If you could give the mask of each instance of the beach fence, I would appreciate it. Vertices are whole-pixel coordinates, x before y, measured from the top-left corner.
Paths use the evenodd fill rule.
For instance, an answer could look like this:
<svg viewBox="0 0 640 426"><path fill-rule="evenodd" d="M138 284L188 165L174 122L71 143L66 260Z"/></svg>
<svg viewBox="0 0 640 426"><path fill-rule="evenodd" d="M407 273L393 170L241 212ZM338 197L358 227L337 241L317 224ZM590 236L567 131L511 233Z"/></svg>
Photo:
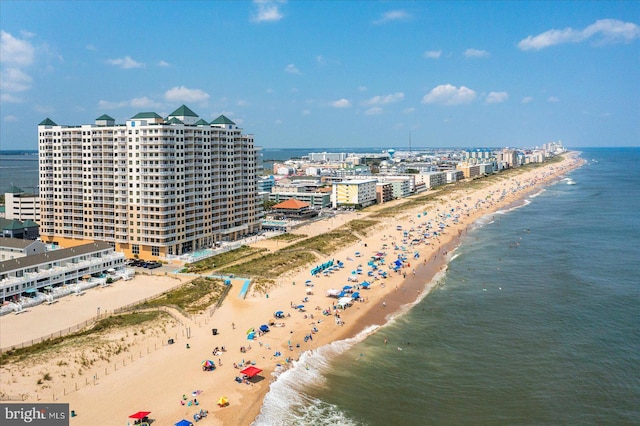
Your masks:
<svg viewBox="0 0 640 426"><path fill-rule="evenodd" d="M25 394L17 395L0 392L0 401L24 401L28 400L33 401L57 401L62 399L66 396L85 387L99 385L99 380L104 377L116 372L142 359L159 350L169 346L175 344L178 339L177 333L167 333L167 334L149 342L145 348L137 348L133 351L126 353L103 362L102 366L85 371L74 380L73 379L66 381L61 385L54 388L46 388L36 391L35 394Z"/></svg>
<svg viewBox="0 0 640 426"><path fill-rule="evenodd" d="M134 310L136 306L150 300L156 299L160 295L156 295L116 309L110 312L106 311L99 314L92 318L55 332L50 334L9 346L0 348L0 355L13 350L27 347L53 339L65 336L81 330L94 324L99 320L115 315ZM169 289L161 294L165 294L174 290L185 284L181 283ZM170 310L166 311L182 324L184 325L182 321L175 316Z"/></svg>

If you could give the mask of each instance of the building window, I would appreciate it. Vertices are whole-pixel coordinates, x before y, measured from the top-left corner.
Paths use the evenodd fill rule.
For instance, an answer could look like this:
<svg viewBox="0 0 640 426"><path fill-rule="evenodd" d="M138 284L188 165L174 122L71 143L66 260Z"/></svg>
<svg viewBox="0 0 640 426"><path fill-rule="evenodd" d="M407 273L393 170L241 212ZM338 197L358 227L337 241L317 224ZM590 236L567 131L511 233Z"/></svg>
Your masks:
<svg viewBox="0 0 640 426"><path fill-rule="evenodd" d="M137 244L133 244L132 247L132 253L137 255L138 254L140 253L139 245Z"/></svg>
<svg viewBox="0 0 640 426"><path fill-rule="evenodd" d="M152 255L154 256L158 256L160 255L160 251L159 247L154 247L156 246L152 247Z"/></svg>

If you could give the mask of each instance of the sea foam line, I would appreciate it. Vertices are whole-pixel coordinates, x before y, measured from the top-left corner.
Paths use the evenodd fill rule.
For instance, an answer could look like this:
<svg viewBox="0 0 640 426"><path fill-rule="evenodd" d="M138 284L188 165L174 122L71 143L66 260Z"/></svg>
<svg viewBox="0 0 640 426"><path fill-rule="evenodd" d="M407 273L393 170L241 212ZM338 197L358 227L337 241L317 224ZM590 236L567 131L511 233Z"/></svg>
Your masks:
<svg viewBox="0 0 640 426"><path fill-rule="evenodd" d="M348 350L374 332L379 329L380 325L371 325L353 337L333 342L315 349L303 352L298 360L293 362L289 368L281 367L273 374L277 380L272 384L264 399L261 410L254 422L254 426L302 424L309 424L308 421L313 420L313 424L333 424L356 425L355 421L349 419L336 407L311 397L304 393L303 389L309 386L322 386L326 381L325 374L331 370L331 361ZM325 419L329 423L325 423L319 419ZM310 420L309 416L315 417Z"/></svg>

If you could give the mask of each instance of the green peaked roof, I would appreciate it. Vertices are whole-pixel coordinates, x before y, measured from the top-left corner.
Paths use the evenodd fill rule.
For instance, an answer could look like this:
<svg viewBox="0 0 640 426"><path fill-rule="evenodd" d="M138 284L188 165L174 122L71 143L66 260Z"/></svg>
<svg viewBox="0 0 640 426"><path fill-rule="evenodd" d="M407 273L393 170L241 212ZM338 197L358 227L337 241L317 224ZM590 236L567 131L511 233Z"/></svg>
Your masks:
<svg viewBox="0 0 640 426"><path fill-rule="evenodd" d="M193 117L197 117L199 116L186 106L182 104L179 108L169 115L170 117L172 116Z"/></svg>
<svg viewBox="0 0 640 426"><path fill-rule="evenodd" d="M95 119L98 120L105 120L114 121L115 119L106 114L104 114L99 117Z"/></svg>
<svg viewBox="0 0 640 426"><path fill-rule="evenodd" d="M195 124L196 125L209 125L209 123L203 119L198 120Z"/></svg>
<svg viewBox="0 0 640 426"><path fill-rule="evenodd" d="M7 222L6 222L3 228L9 230L13 229L15 230L23 228L22 222L19 221L14 219Z"/></svg>
<svg viewBox="0 0 640 426"><path fill-rule="evenodd" d="M211 124L228 124L235 125L235 123L225 116L224 115L220 115L220 116L211 122Z"/></svg>
<svg viewBox="0 0 640 426"><path fill-rule="evenodd" d="M167 122L169 124L185 124L182 121L175 117L171 117Z"/></svg>
<svg viewBox="0 0 640 426"><path fill-rule="evenodd" d="M56 126L58 125L49 118L44 119L39 125L50 126Z"/></svg>
<svg viewBox="0 0 640 426"><path fill-rule="evenodd" d="M142 112L137 114L131 119L141 119L158 118L162 118L161 116L154 112Z"/></svg>
<svg viewBox="0 0 640 426"><path fill-rule="evenodd" d="M28 219L23 222L23 227L35 227L40 226L37 223L29 219Z"/></svg>

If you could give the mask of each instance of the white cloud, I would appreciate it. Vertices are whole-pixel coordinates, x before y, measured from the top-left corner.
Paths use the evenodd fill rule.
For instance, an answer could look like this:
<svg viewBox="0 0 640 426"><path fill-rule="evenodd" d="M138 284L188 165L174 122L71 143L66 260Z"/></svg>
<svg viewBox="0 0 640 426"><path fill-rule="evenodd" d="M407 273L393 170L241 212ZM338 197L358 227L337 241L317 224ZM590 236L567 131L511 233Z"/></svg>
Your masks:
<svg viewBox="0 0 640 426"><path fill-rule="evenodd" d="M414 109L416 108L410 107L405 109L404 108L403 113L408 114L412 113L416 110Z"/></svg>
<svg viewBox="0 0 640 426"><path fill-rule="evenodd" d="M490 54L488 51L470 48L465 50L464 55L465 57L470 58L486 58L490 56Z"/></svg>
<svg viewBox="0 0 640 426"><path fill-rule="evenodd" d="M248 106L250 104L245 100L241 100L243 99L236 101L236 105L242 107Z"/></svg>
<svg viewBox="0 0 640 426"><path fill-rule="evenodd" d="M375 96L370 99L363 102L363 105L382 105L396 102L401 101L404 97L404 93L400 92L395 93L384 96Z"/></svg>
<svg viewBox="0 0 640 426"><path fill-rule="evenodd" d="M91 51L96 51L97 49L93 44L89 44L85 46L85 49Z"/></svg>
<svg viewBox="0 0 640 426"><path fill-rule="evenodd" d="M365 86L359 86L358 89L361 92L365 92L369 89Z"/></svg>
<svg viewBox="0 0 640 426"><path fill-rule="evenodd" d="M9 122L16 122L18 120L16 116L14 115L8 115L4 117L4 121Z"/></svg>
<svg viewBox="0 0 640 426"><path fill-rule="evenodd" d="M160 103L152 100L145 96L146 97L135 98L131 99L129 103L131 107L138 108L162 108L163 104Z"/></svg>
<svg viewBox="0 0 640 426"><path fill-rule="evenodd" d="M485 102L489 104L500 103L505 102L508 98L509 96L507 92L490 92L487 96Z"/></svg>
<svg viewBox="0 0 640 426"><path fill-rule="evenodd" d="M305 110L302 110L301 114L304 115L310 115L311 113L312 112L308 109L303 109Z"/></svg>
<svg viewBox="0 0 640 426"><path fill-rule="evenodd" d="M365 111L365 115L378 115L382 114L383 110L382 108L378 107L374 107Z"/></svg>
<svg viewBox="0 0 640 426"><path fill-rule="evenodd" d="M104 100L99 100L98 103L98 108L101 109L115 109L124 107L129 105L129 101L115 102Z"/></svg>
<svg viewBox="0 0 640 426"><path fill-rule="evenodd" d="M173 102L181 102L185 103L192 102L199 102L201 103L207 101L209 98L209 94L199 89L190 89L184 86L176 86L166 91L164 96L166 100Z"/></svg>
<svg viewBox="0 0 640 426"><path fill-rule="evenodd" d="M326 65L327 63L325 58L321 55L317 55L316 58L317 63L321 65Z"/></svg>
<svg viewBox="0 0 640 426"><path fill-rule="evenodd" d="M440 58L442 51L440 50L432 50L430 51L425 51L423 55L424 58L432 59L436 59Z"/></svg>
<svg viewBox="0 0 640 426"><path fill-rule="evenodd" d="M281 20L284 16L279 9L279 5L276 3L283 3L283 1L258 0L254 0L254 3L257 7L251 19L252 22L260 23L261 22L275 22Z"/></svg>
<svg viewBox="0 0 640 426"><path fill-rule="evenodd" d="M50 106L36 105L35 107L34 105L34 110L42 114L51 114L55 112L55 108L54 108Z"/></svg>
<svg viewBox="0 0 640 426"><path fill-rule="evenodd" d="M533 97L529 96L525 96L521 101L522 104L527 104L532 102L533 101Z"/></svg>
<svg viewBox="0 0 640 426"><path fill-rule="evenodd" d="M331 107L332 106L336 108L346 108L351 107L351 103L349 100L342 98L331 103Z"/></svg>
<svg viewBox="0 0 640 426"><path fill-rule="evenodd" d="M12 68L3 68L0 77L0 90L12 93L27 91L31 87L32 79L30 76L19 69L11 67Z"/></svg>
<svg viewBox="0 0 640 426"><path fill-rule="evenodd" d="M422 103L431 104L456 105L470 103L476 98L476 93L475 91L464 86L457 87L450 84L445 84L434 87L429 93L423 97Z"/></svg>
<svg viewBox="0 0 640 426"><path fill-rule="evenodd" d="M300 74L300 70L293 64L289 64L285 67L284 71L291 74Z"/></svg>
<svg viewBox="0 0 640 426"><path fill-rule="evenodd" d="M412 16L403 10L394 10L387 12L383 13L380 19L374 21L373 24L382 24L393 21L401 21L409 19Z"/></svg>
<svg viewBox="0 0 640 426"><path fill-rule="evenodd" d="M34 60L34 47L27 41L15 38L11 34L4 31L0 31L0 61L4 64L11 64L15 66L26 66L32 64Z"/></svg>
<svg viewBox="0 0 640 426"><path fill-rule="evenodd" d="M518 47L522 50L539 50L550 46L567 43L577 43L582 42L590 38L599 36L600 38L597 44L604 44L618 42L629 42L640 37L640 27L634 23L611 19L599 20L592 24L581 30L576 30L569 27L559 30L555 29L549 30L536 36L529 36L518 43Z"/></svg>
<svg viewBox="0 0 640 426"><path fill-rule="evenodd" d="M23 99L12 94L4 92L0 94L0 101L3 103L21 103Z"/></svg>
<svg viewBox="0 0 640 426"><path fill-rule="evenodd" d="M547 102L554 103L558 102L561 100L557 97L555 96L551 96L547 98Z"/></svg>
<svg viewBox="0 0 640 426"><path fill-rule="evenodd" d="M170 67L171 65L167 62L163 60L160 60L157 64L157 66L162 67Z"/></svg>
<svg viewBox="0 0 640 426"><path fill-rule="evenodd" d="M107 63L111 65L117 66L122 69L128 69L144 67L145 65L144 63L138 62L128 56L123 57L125 58L107 59Z"/></svg>

